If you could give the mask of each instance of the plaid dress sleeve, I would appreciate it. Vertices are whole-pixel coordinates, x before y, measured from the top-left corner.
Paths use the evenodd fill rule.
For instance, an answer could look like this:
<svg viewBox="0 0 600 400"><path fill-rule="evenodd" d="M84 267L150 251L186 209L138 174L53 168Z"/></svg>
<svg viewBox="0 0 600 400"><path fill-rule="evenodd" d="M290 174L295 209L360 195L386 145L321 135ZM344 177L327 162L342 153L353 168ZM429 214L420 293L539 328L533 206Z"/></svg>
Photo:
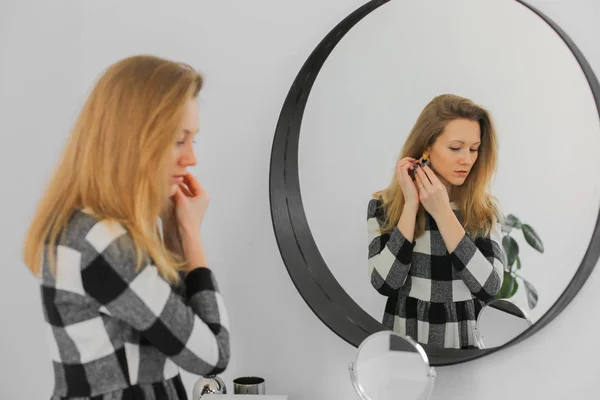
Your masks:
<svg viewBox="0 0 600 400"><path fill-rule="evenodd" d="M458 274L474 297L485 302L489 302L498 292L502 285L504 273L504 267L506 264L506 257L501 243L502 239L501 225L497 222L491 230L489 235L485 237L479 237L473 241L466 233L455 249L450 255L452 263Z"/></svg>
<svg viewBox="0 0 600 400"><path fill-rule="evenodd" d="M81 281L85 293L98 304L100 312L125 322L136 330L155 347L183 369L198 375L218 374L226 368L230 356L228 316L213 273L207 268L197 268L185 276L183 297L160 276L156 267L147 259L140 270L135 271L136 259L135 250L132 238L120 224L103 221L94 225L85 237L86 251L82 252L88 259L82 260Z"/></svg>
<svg viewBox="0 0 600 400"><path fill-rule="evenodd" d="M384 212L381 206L381 200L377 199L371 199L368 205L367 220L368 242L368 271L371 283L376 290L381 294L385 296L391 296L397 293L407 279L411 265L414 243L407 240L396 226L391 231L381 234L379 231L385 220Z"/></svg>

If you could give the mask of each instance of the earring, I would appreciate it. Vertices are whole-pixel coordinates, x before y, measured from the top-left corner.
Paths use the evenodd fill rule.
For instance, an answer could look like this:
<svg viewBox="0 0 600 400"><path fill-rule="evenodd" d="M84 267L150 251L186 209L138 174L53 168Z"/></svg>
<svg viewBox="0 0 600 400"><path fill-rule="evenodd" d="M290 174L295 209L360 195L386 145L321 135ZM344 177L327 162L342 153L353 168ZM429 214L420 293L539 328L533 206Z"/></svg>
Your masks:
<svg viewBox="0 0 600 400"><path fill-rule="evenodd" d="M420 164L423 167L430 165L431 163L429 159L429 152L427 151L425 151L422 156Z"/></svg>

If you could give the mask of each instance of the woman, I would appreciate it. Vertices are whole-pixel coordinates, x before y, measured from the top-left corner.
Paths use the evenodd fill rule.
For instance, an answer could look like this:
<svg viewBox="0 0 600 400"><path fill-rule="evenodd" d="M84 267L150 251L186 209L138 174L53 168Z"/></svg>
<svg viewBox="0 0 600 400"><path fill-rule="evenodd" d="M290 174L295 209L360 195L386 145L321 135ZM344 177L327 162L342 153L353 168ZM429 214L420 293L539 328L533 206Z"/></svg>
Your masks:
<svg viewBox="0 0 600 400"><path fill-rule="evenodd" d="M403 148L391 184L385 189L374 194L368 205L369 275L372 284L379 293L388 297L382 324L398 333L410 336L421 343L443 348L469 348L475 346L473 331L477 316L482 307L496 295L503 281L503 271L506 258L501 243L500 212L492 197L486 190L495 170L497 155L496 133L489 113L469 100L455 95L441 95L434 98L422 111Z"/></svg>
<svg viewBox="0 0 600 400"><path fill-rule="evenodd" d="M59 165L38 207L26 237L23 253L25 264L40 279L43 308L49 334L55 382L52 399L187 399L177 367L199 375L217 374L225 369L229 360L229 338L227 314L213 274L208 268L199 229L209 202L206 192L186 169L196 164L192 142L198 130L198 94L203 84L203 78L189 66L152 56L136 56L121 60L108 68L96 84L74 126Z"/></svg>

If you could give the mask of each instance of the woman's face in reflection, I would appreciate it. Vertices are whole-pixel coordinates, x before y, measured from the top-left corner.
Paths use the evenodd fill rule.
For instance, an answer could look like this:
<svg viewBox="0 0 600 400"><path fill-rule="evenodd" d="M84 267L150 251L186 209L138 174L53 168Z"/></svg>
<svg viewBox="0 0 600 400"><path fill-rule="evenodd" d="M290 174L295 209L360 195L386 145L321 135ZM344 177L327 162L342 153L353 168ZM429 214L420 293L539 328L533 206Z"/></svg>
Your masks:
<svg viewBox="0 0 600 400"><path fill-rule="evenodd" d="M478 157L478 153L481 142L481 136L479 122L466 119L456 119L449 122L429 150L431 165L438 176L451 185L459 186L464 183L474 164Z"/></svg>

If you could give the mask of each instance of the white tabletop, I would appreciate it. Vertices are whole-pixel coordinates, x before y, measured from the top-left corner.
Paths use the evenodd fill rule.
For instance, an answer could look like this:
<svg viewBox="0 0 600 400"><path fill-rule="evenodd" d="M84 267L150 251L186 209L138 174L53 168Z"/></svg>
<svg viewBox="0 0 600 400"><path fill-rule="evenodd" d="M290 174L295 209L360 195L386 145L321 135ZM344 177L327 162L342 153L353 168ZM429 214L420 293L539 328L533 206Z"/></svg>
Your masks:
<svg viewBox="0 0 600 400"><path fill-rule="evenodd" d="M289 400L288 395L263 395L241 394L206 394L201 397L201 400L263 400Z"/></svg>

